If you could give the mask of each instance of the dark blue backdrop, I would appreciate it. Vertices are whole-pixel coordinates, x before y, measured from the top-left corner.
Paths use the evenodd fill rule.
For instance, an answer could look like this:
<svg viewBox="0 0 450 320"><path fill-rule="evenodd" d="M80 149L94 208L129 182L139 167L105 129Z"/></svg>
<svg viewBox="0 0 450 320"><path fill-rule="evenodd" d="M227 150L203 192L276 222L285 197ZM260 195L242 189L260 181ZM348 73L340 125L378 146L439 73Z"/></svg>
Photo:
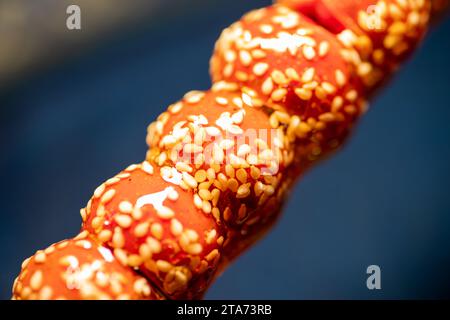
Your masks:
<svg viewBox="0 0 450 320"><path fill-rule="evenodd" d="M450 298L450 167L450 128L449 79L450 21L446 21L431 34L423 46L389 86L372 104L371 109L344 150L309 173L294 190L282 219L269 235L243 256L222 275L207 294L207 298L285 298L290 299L323 298ZM208 62L215 40L221 30L249 9L266 5L268 1L230 1L228 6L205 12L200 9L188 15L144 27L132 34L118 35L82 56L27 79L0 96L0 179L1 183L0 252L0 298L9 298L11 285L23 259L54 242L75 235L80 225L79 211L97 185L131 163L138 162L144 158L146 126L156 116L190 89L205 89L209 85ZM366 287L366 267L372 264L380 265L382 272L382 291L369 291Z"/></svg>

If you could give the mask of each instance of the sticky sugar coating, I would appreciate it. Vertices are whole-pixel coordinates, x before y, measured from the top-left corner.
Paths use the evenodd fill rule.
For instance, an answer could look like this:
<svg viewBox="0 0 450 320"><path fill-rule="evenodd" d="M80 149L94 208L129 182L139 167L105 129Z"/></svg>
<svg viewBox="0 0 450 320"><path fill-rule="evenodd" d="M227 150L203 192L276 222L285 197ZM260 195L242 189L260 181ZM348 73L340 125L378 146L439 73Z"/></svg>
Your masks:
<svg viewBox="0 0 450 320"><path fill-rule="evenodd" d="M110 250L99 245L85 232L72 239L61 241L50 246L44 250L40 250L23 262L21 271L13 284L13 300L85 300L112 299L117 300L140 299L161 300L161 296L146 279L138 275L128 268L123 266L114 256Z"/></svg>
<svg viewBox="0 0 450 320"><path fill-rule="evenodd" d="M218 225L225 226L227 234L224 244L224 252L230 252L230 247L235 247L233 256L241 252L240 248L247 247L257 233L273 220L278 215L285 196L288 183L296 177L286 174L294 156L294 143L297 138L294 126L298 123L285 112L271 110L262 105L257 95L251 91L240 91L235 83L218 82L208 91L191 91L180 101L172 105L149 126L147 141L150 147L146 160L160 166L163 174L182 176L180 187L193 193L193 204L204 213L213 217Z"/></svg>
<svg viewBox="0 0 450 320"><path fill-rule="evenodd" d="M282 108L292 115L298 115L305 124L312 121L320 122L322 126L332 122L349 122L364 110L359 79L355 78L352 66L341 55L342 46L334 35L316 24L308 18L284 6L276 5L249 12L239 21L225 29L217 42L211 59L210 70L213 81L225 80L238 83L241 87L247 87L257 92L266 105Z"/></svg>
<svg viewBox="0 0 450 320"><path fill-rule="evenodd" d="M246 224L253 224L264 218L258 210L268 202L277 201L285 170L293 160L294 153L291 140L287 137L285 128L277 118L271 116L272 111L266 110L264 106L255 106L247 93L236 90L235 84L221 82L216 84L209 92L196 91L188 93L182 100L173 105L154 122L149 127L148 141L150 148L147 158L161 167L161 171L177 169L183 176L180 186L185 189L194 191L194 204L205 213L213 216L219 224L224 224L229 227L245 228ZM274 114L289 125L290 117L285 113L279 111Z"/></svg>
<svg viewBox="0 0 450 320"><path fill-rule="evenodd" d="M344 58L355 67L356 73L361 79L367 89L367 94L372 94L375 89L385 82L404 60L411 54L423 36L430 18L431 0L372 0L350 1L314 0L278 0L277 2L290 7L314 19L324 28L335 34L337 39L344 47L341 53Z"/></svg>
<svg viewBox="0 0 450 320"><path fill-rule="evenodd" d="M220 258L221 247L224 241L223 231L217 226L213 217L204 213L194 205L192 192L184 190L178 185L180 177L174 175L170 176L147 162L132 165L119 174L100 185L87 205L82 211L83 228L106 246L112 249L115 257L125 266L138 269L168 297L179 299L199 298L209 284Z"/></svg>

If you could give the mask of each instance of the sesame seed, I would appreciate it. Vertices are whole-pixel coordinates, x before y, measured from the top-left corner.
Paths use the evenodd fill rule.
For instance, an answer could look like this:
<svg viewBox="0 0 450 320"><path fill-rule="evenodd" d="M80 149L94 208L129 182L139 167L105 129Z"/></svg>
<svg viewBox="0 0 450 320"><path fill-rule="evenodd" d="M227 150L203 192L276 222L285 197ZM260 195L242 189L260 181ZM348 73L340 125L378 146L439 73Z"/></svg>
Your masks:
<svg viewBox="0 0 450 320"><path fill-rule="evenodd" d="M296 70L292 68L287 68L285 72L288 77L288 78L292 79L296 81L300 81L300 78Z"/></svg>
<svg viewBox="0 0 450 320"><path fill-rule="evenodd" d="M130 227L132 223L132 219L130 216L126 215L115 215L115 217L114 218L118 225L123 228L128 228Z"/></svg>
<svg viewBox="0 0 450 320"><path fill-rule="evenodd" d="M227 101L229 100L223 97L216 97L215 100L217 104L224 106L228 105L229 102Z"/></svg>
<svg viewBox="0 0 450 320"><path fill-rule="evenodd" d="M290 117L287 113L280 111L275 111L273 114L279 121L286 124L289 123L290 119Z"/></svg>
<svg viewBox="0 0 450 320"><path fill-rule="evenodd" d="M319 55L320 57L324 57L329 51L330 47L330 45L328 41L322 41L319 45Z"/></svg>
<svg viewBox="0 0 450 320"><path fill-rule="evenodd" d="M141 209L142 208L136 207L133 209L132 216L135 220L139 220L143 217L143 213Z"/></svg>
<svg viewBox="0 0 450 320"><path fill-rule="evenodd" d="M358 96L358 94L356 90L351 90L347 92L345 96L346 99L352 102L356 100Z"/></svg>
<svg viewBox="0 0 450 320"><path fill-rule="evenodd" d="M363 62L359 64L357 68L357 72L359 76L363 77L369 74L372 70L372 65L370 63L366 62Z"/></svg>
<svg viewBox="0 0 450 320"><path fill-rule="evenodd" d="M139 255L133 254L129 256L128 255L127 264L132 267L137 267L142 264L142 259Z"/></svg>
<svg viewBox="0 0 450 320"><path fill-rule="evenodd" d="M50 300L52 298L53 292L52 288L49 286L45 286L40 290L39 295L39 300Z"/></svg>
<svg viewBox="0 0 450 320"><path fill-rule="evenodd" d="M210 126L212 127L207 127L205 128L206 132L209 136L218 136L222 133L221 132L217 127L214 127Z"/></svg>
<svg viewBox="0 0 450 320"><path fill-rule="evenodd" d="M248 51L242 50L239 53L239 58L241 62L244 66L248 66L252 63L252 59L253 60L251 55Z"/></svg>
<svg viewBox="0 0 450 320"><path fill-rule="evenodd" d="M264 185L261 181L257 181L254 186L254 191L256 195L256 196L260 196L264 190Z"/></svg>
<svg viewBox="0 0 450 320"><path fill-rule="evenodd" d="M259 49L254 49L256 50L252 50L251 54L254 59L261 59L266 57L267 56L265 52L264 51Z"/></svg>
<svg viewBox="0 0 450 320"><path fill-rule="evenodd" d="M202 208L202 200L198 194L194 194L194 203L195 207L199 209Z"/></svg>
<svg viewBox="0 0 450 320"><path fill-rule="evenodd" d="M315 69L312 67L308 68L304 71L304 72L301 79L303 81L301 82L307 83L312 81L314 77L315 73Z"/></svg>
<svg viewBox="0 0 450 320"><path fill-rule="evenodd" d="M272 26L267 24L264 24L260 26L260 28L261 32L267 34L271 34L273 32L273 28Z"/></svg>
<svg viewBox="0 0 450 320"><path fill-rule="evenodd" d="M184 286L186 285L188 281L188 277L182 272L178 270L176 271L175 272L175 279L177 283L178 281L179 286Z"/></svg>
<svg viewBox="0 0 450 320"><path fill-rule="evenodd" d="M105 190L105 186L106 185L102 184L100 186L95 189L94 194L94 198L98 198L102 195Z"/></svg>
<svg viewBox="0 0 450 320"><path fill-rule="evenodd" d="M142 164L142 170L147 173L151 175L155 172L154 171L153 167L149 162L145 161Z"/></svg>
<svg viewBox="0 0 450 320"><path fill-rule="evenodd" d="M236 174L236 178L242 183L246 183L247 181L247 172L242 168L241 168L237 170Z"/></svg>
<svg viewBox="0 0 450 320"><path fill-rule="evenodd" d="M314 58L316 55L315 50L310 46L303 46L302 50L303 56L306 58L304 59L310 60L314 59Z"/></svg>
<svg viewBox="0 0 450 320"><path fill-rule="evenodd" d="M108 179L105 183L106 186L110 186L119 182L120 180L121 179L117 177L113 177L113 178Z"/></svg>
<svg viewBox="0 0 450 320"><path fill-rule="evenodd" d="M182 178L185 183L191 188L196 188L197 186L197 182L195 178L193 176L186 172L182 172Z"/></svg>
<svg viewBox="0 0 450 320"><path fill-rule="evenodd" d="M138 165L134 164L130 165L124 170L128 172L133 171L138 168Z"/></svg>
<svg viewBox="0 0 450 320"><path fill-rule="evenodd" d="M270 95L274 88L274 87L273 83L272 78L268 77L263 83L261 89L262 93L266 95Z"/></svg>
<svg viewBox="0 0 450 320"><path fill-rule="evenodd" d="M164 260L157 260L156 263L156 267L157 267L159 271L166 273L170 271L172 269L172 265L168 262Z"/></svg>
<svg viewBox="0 0 450 320"><path fill-rule="evenodd" d="M179 113L181 110L183 106L184 105L180 102L178 102L176 103L171 105L168 109L170 113L175 114Z"/></svg>
<svg viewBox="0 0 450 320"><path fill-rule="evenodd" d="M216 177L215 170L212 168L208 168L207 171L206 170L208 180L214 180Z"/></svg>
<svg viewBox="0 0 450 320"><path fill-rule="evenodd" d="M233 135L239 135L243 134L243 130L238 126L236 125L232 125L227 128L227 131Z"/></svg>
<svg viewBox="0 0 450 320"><path fill-rule="evenodd" d="M279 89L274 90L271 95L271 98L272 100L277 102L282 100L286 97L287 93L287 90L283 88L279 88Z"/></svg>
<svg viewBox="0 0 450 320"><path fill-rule="evenodd" d="M186 229L185 233L188 238L190 242L194 242L198 241L198 235L197 231L196 231L192 229Z"/></svg>
<svg viewBox="0 0 450 320"><path fill-rule="evenodd" d="M198 185L198 189L200 190L204 189L208 190L211 185L211 182L207 181L209 182L203 182Z"/></svg>
<svg viewBox="0 0 450 320"><path fill-rule="evenodd" d="M183 231L183 226L180 221L176 219L172 219L171 222L170 229L173 235L175 236L179 236Z"/></svg>
<svg viewBox="0 0 450 320"><path fill-rule="evenodd" d="M93 247L92 246L92 245L90 241L86 240L79 240L75 242L75 245L79 247L83 248L87 250Z"/></svg>
<svg viewBox="0 0 450 320"><path fill-rule="evenodd" d="M335 76L336 82L338 85L340 87L344 86L346 82L346 78L344 74L341 70L337 69L335 72Z"/></svg>
<svg viewBox="0 0 450 320"><path fill-rule="evenodd" d="M195 144L185 144L183 148L183 150L184 152L189 154L202 152L203 151L203 147Z"/></svg>
<svg viewBox="0 0 450 320"><path fill-rule="evenodd" d="M217 204L219 200L220 194L220 190L218 188L214 188L216 189L213 189L211 193L212 195L212 202L214 206L217 206Z"/></svg>
<svg viewBox="0 0 450 320"><path fill-rule="evenodd" d="M211 261L215 259L218 255L219 257L219 251L216 249L214 249L205 257L207 261Z"/></svg>
<svg viewBox="0 0 450 320"><path fill-rule="evenodd" d="M266 63L261 62L256 64L255 64L253 68L253 72L256 76L260 76L264 75L267 71L269 67L270 66Z"/></svg>
<svg viewBox="0 0 450 320"><path fill-rule="evenodd" d="M149 228L149 223L147 222L143 222L139 224L134 228L134 235L139 238L139 237L143 237L146 235L147 235Z"/></svg>
<svg viewBox="0 0 450 320"><path fill-rule="evenodd" d="M217 222L220 222L220 210L216 207L212 209L212 214L214 218L215 218Z"/></svg>
<svg viewBox="0 0 450 320"><path fill-rule="evenodd" d="M250 190L250 183L247 183L242 185L237 189L237 193L236 197L239 198L245 198L249 196L251 191Z"/></svg>
<svg viewBox="0 0 450 320"><path fill-rule="evenodd" d="M234 178L235 174L235 171L232 165L228 164L225 167L225 172L228 177L233 178Z"/></svg>
<svg viewBox="0 0 450 320"><path fill-rule="evenodd" d="M214 229L213 229L208 232L207 230L205 233L205 241L207 244L211 244L214 240L217 234L217 231Z"/></svg>
<svg viewBox="0 0 450 320"><path fill-rule="evenodd" d="M310 99L311 99L312 95L312 92L313 91L302 88L296 88L294 91L297 96L301 99L306 101Z"/></svg>
<svg viewBox="0 0 450 320"><path fill-rule="evenodd" d="M231 148L235 145L235 142L232 140L228 139L224 139L219 142L219 144L220 148L224 150L227 150Z"/></svg>
<svg viewBox="0 0 450 320"><path fill-rule="evenodd" d="M177 170L183 172L183 171L188 172L189 172L189 173L193 171L192 167L187 164L184 162L177 162L175 166Z"/></svg>
<svg viewBox="0 0 450 320"><path fill-rule="evenodd" d="M257 180L260 176L260 169L254 166L251 166L250 171L251 177L255 180Z"/></svg>
<svg viewBox="0 0 450 320"><path fill-rule="evenodd" d="M316 81L313 81L303 84L302 88L309 90L313 90L318 86L318 82Z"/></svg>
<svg viewBox="0 0 450 320"><path fill-rule="evenodd" d="M336 89L331 83L327 82L322 82L321 87L322 85L322 87L325 91L325 92L329 94L333 94L336 90Z"/></svg>
<svg viewBox="0 0 450 320"><path fill-rule="evenodd" d="M334 114L330 112L325 112L327 113L324 113L320 115L319 116L319 120L325 122L331 122L335 120L336 119Z"/></svg>
<svg viewBox="0 0 450 320"><path fill-rule="evenodd" d="M114 255L121 264L126 266L127 264L127 256L126 252L122 249L117 248L113 250Z"/></svg>
<svg viewBox="0 0 450 320"><path fill-rule="evenodd" d="M202 170L198 170L195 174L194 177L197 182L200 183L205 181L207 177L207 174L205 170L201 169Z"/></svg>
<svg viewBox="0 0 450 320"><path fill-rule="evenodd" d="M238 211L238 218L242 220L243 219L245 218L247 210L247 208L245 204L241 204L241 205Z"/></svg>
<svg viewBox="0 0 450 320"><path fill-rule="evenodd" d="M244 157L251 152L251 147L247 144L242 144L238 149L237 155L240 157Z"/></svg>
<svg viewBox="0 0 450 320"><path fill-rule="evenodd" d="M59 243L55 246L59 249L62 249L68 246L69 242L68 241L64 241Z"/></svg>
<svg viewBox="0 0 450 320"><path fill-rule="evenodd" d="M139 246L139 254L142 258L144 261L151 258L152 256L152 251L149 245L145 243L144 243Z"/></svg>
<svg viewBox="0 0 450 320"><path fill-rule="evenodd" d="M120 212L127 214L132 213L133 209L133 205L128 201L123 201L119 203L119 207L118 207Z"/></svg>
<svg viewBox="0 0 450 320"><path fill-rule="evenodd" d="M234 70L234 68L233 64L230 63L228 64L224 67L223 72L224 77L230 77L232 74Z"/></svg>
<svg viewBox="0 0 450 320"><path fill-rule="evenodd" d="M188 245L185 251L190 254L195 255L197 255L201 253L203 249L201 244L197 243L193 243L193 244Z"/></svg>
<svg viewBox="0 0 450 320"><path fill-rule="evenodd" d="M342 97L340 96L335 96L337 97L333 98L331 105L331 111L333 112L337 112L342 106L344 101Z"/></svg>
<svg viewBox="0 0 450 320"><path fill-rule="evenodd" d="M344 111L348 114L353 114L357 112L357 110L355 106L353 105L348 105L344 107Z"/></svg>
<svg viewBox="0 0 450 320"><path fill-rule="evenodd" d="M184 97L184 98L188 104L194 104L200 102L203 98L205 94L204 92L198 91L189 91Z"/></svg>
<svg viewBox="0 0 450 320"><path fill-rule="evenodd" d="M417 11L413 11L408 14L407 21L410 25L415 26L419 24L420 22L420 16L418 12Z"/></svg>
<svg viewBox="0 0 450 320"><path fill-rule="evenodd" d="M77 240L84 239L89 235L89 231L87 230L83 230L85 231L81 231L73 240ZM70 243L66 241L67 242L62 242L59 244L58 245L58 249L60 249L65 247Z"/></svg>
<svg viewBox="0 0 450 320"><path fill-rule="evenodd" d="M78 259L74 256L70 255L66 255L68 256L65 256L60 259L59 260L59 264L62 266L67 267L71 266L70 267L74 268L78 267L79 263Z"/></svg>
<svg viewBox="0 0 450 320"><path fill-rule="evenodd" d="M153 223L151 227L151 233L154 237L158 239L162 239L163 233L163 229L162 225L158 223Z"/></svg>
<svg viewBox="0 0 450 320"><path fill-rule="evenodd" d="M171 201L176 201L178 199L179 195L177 191L173 189L169 191L168 195L168 199L173 200Z"/></svg>
<svg viewBox="0 0 450 320"><path fill-rule="evenodd" d="M200 189L198 193L201 199L202 198L204 200L208 201L212 200L212 196L211 192L205 189Z"/></svg>
<svg viewBox="0 0 450 320"><path fill-rule="evenodd" d="M236 59L236 53L234 51L230 50L226 50L224 54L224 58L226 62L231 63L235 61Z"/></svg>
<svg viewBox="0 0 450 320"><path fill-rule="evenodd" d="M250 96L247 94L246 93L242 93L242 99L243 103L244 103L249 106L253 106L253 102L251 96Z"/></svg>
<svg viewBox="0 0 450 320"><path fill-rule="evenodd" d="M273 72L272 70L271 76L274 82L279 85L284 85L288 83L289 82L284 73L278 70L274 70Z"/></svg>
<svg viewBox="0 0 450 320"><path fill-rule="evenodd" d="M91 225L94 230L100 229L101 228L104 221L104 218L102 217L96 217L92 219Z"/></svg>
<svg viewBox="0 0 450 320"><path fill-rule="evenodd" d="M98 239L103 243L108 241L110 240L112 236L112 232L109 230L102 230L98 235Z"/></svg>
<svg viewBox="0 0 450 320"><path fill-rule="evenodd" d="M114 196L116 192L114 189L111 189L105 192L99 201L105 204L109 202Z"/></svg>
<svg viewBox="0 0 450 320"><path fill-rule="evenodd" d="M204 200L202 203L202 209L204 213L208 214L210 213L212 209L211 204L209 201Z"/></svg>
<svg viewBox="0 0 450 320"><path fill-rule="evenodd" d="M234 97L232 100L233 104L238 107L241 108L243 108L243 102L241 98L239 97Z"/></svg>
<svg viewBox="0 0 450 320"><path fill-rule="evenodd" d="M147 237L146 242L153 254L154 253L160 253L162 249L161 243L157 240L156 239L151 237Z"/></svg>
<svg viewBox="0 0 450 320"><path fill-rule="evenodd" d="M30 286L32 289L36 291L39 290L42 285L43 279L43 274L41 270L38 270L34 272L30 279Z"/></svg>
<svg viewBox="0 0 450 320"><path fill-rule="evenodd" d="M95 212L98 218L99 217L104 217L106 214L106 210L104 204L100 203L97 208L96 212Z"/></svg>
<svg viewBox="0 0 450 320"><path fill-rule="evenodd" d="M269 123L272 128L278 128L279 124L279 122L275 114L274 113L270 116L269 121Z"/></svg>
<svg viewBox="0 0 450 320"><path fill-rule="evenodd" d="M232 192L236 192L238 188L239 185L236 179L232 178L227 181L227 186Z"/></svg>
<svg viewBox="0 0 450 320"><path fill-rule="evenodd" d="M44 263L46 259L46 255L45 252L41 251L38 251L35 255L35 260L34 258L35 263L40 264L40 263Z"/></svg>
<svg viewBox="0 0 450 320"><path fill-rule="evenodd" d="M157 215L162 219L168 219L172 218L175 214L173 210L168 207L164 206L160 206L156 211Z"/></svg>
<svg viewBox="0 0 450 320"><path fill-rule="evenodd" d="M122 248L125 244L125 239L122 232L121 232L120 228L116 227L112 238L112 244L114 248Z"/></svg>
<svg viewBox="0 0 450 320"><path fill-rule="evenodd" d="M388 29L388 32L392 34L399 35L400 35L404 34L407 30L407 26L403 22L399 21L395 21Z"/></svg>

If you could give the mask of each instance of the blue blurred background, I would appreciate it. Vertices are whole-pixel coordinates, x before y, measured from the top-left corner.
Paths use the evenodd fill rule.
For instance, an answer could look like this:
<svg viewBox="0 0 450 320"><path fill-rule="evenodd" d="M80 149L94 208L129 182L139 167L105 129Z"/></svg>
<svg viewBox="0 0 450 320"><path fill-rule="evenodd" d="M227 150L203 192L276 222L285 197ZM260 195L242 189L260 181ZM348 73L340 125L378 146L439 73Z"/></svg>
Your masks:
<svg viewBox="0 0 450 320"><path fill-rule="evenodd" d="M356 133L342 151L307 174L294 190L282 218L271 233L233 264L212 286L206 297L210 299L361 299L450 298L450 105L449 101L450 83L450 21L444 21L430 35L415 56L371 105L371 110L361 122ZM14 81L0 83L0 192L1 200L0 233L0 298L8 299L14 277L18 274L22 260L52 243L74 235L80 227L79 207L83 207L96 186L128 165L142 160L146 151L145 138L147 125L170 104L192 89L205 89L209 86L208 61L215 41L221 30L250 9L268 5L270 1L215 1L214 5L196 1L176 9L178 1L164 1L172 9L142 20L128 28L117 28L82 47L67 52L67 57L16 77ZM366 267L373 264L380 265L382 290L369 291L366 287ZM49 46L56 54L59 48L57 41Z"/></svg>

